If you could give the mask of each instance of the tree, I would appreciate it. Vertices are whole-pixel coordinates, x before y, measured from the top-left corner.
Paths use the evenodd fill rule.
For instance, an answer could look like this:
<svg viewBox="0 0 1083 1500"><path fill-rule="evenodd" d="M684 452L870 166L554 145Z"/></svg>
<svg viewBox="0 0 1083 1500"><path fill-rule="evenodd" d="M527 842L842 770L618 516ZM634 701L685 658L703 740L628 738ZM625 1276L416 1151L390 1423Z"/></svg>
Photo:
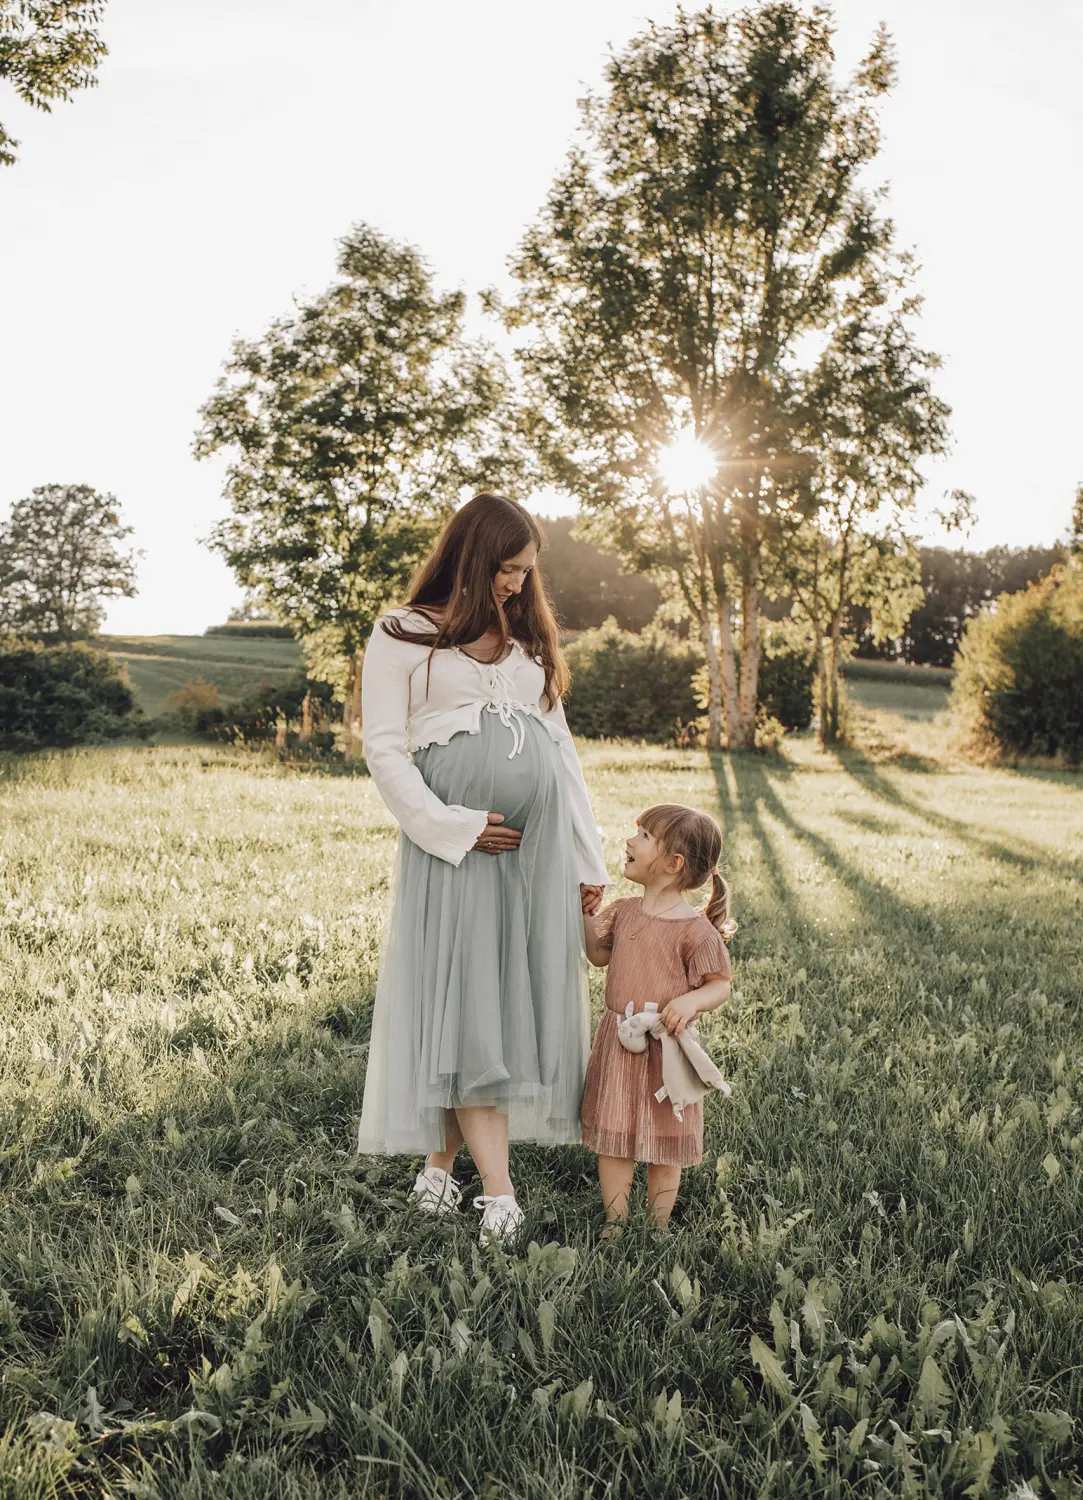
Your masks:
<svg viewBox="0 0 1083 1500"><path fill-rule="evenodd" d="M225 491L233 513L212 532L210 545L224 556L241 584L296 630L313 675L339 686L346 700L344 719L348 753L359 752L361 656L374 622L401 593L441 521L468 486L482 487L514 476L514 459L505 437L506 380L502 362L487 346L463 338L464 294L436 292L420 253L360 224L341 242L336 282L323 294L298 306L295 316L275 321L258 342L238 341L213 396L202 409L196 456L229 452Z"/></svg>
<svg viewBox="0 0 1083 1500"><path fill-rule="evenodd" d="M38 637L55 636L68 643L77 635L96 633L102 620L101 600L114 597L133 597L137 592L135 559L139 554L121 548L133 529L122 524L116 499L84 485L49 485L40 486L14 505L7 521L0 526L0 626L17 634Z"/></svg>
<svg viewBox="0 0 1083 1500"><path fill-rule="evenodd" d="M875 105L893 81L891 49L882 29L849 85L834 82L830 12L775 0L727 15L679 12L673 24L651 27L608 63L605 92L583 102L583 143L573 151L512 265L520 291L504 317L522 339L521 358L534 401L529 433L551 478L577 496L634 565L663 573L701 634L712 678L711 739L717 744L723 703L729 744L738 749L753 744L763 599L775 589L776 538L813 511L804 391L815 344L836 323L848 288L870 257L888 255L892 230L861 181L880 146ZM686 428L720 461L713 481L681 497L668 495L658 475L659 455Z"/></svg>
<svg viewBox="0 0 1083 1500"><path fill-rule="evenodd" d="M801 519L782 549L787 588L812 629L819 684L820 738L825 745L838 740L841 730L840 676L844 630L854 604L868 607L875 641L897 634L922 598L917 545L906 529L924 481L916 465L925 454L942 452L946 445L949 408L932 393L930 376L940 360L917 346L911 325L921 303L908 292L914 269L904 256L894 267L869 257L807 385L807 445L818 453L811 484L818 501L811 519ZM957 511L969 499L960 492L954 497Z"/></svg>
<svg viewBox="0 0 1083 1500"><path fill-rule="evenodd" d="M0 80L8 81L22 101L49 112L55 99L68 100L75 91L96 85L95 69L108 50L95 30L104 12L104 0L0 0ZM19 143L0 126L0 165L12 165L16 159L15 150Z"/></svg>

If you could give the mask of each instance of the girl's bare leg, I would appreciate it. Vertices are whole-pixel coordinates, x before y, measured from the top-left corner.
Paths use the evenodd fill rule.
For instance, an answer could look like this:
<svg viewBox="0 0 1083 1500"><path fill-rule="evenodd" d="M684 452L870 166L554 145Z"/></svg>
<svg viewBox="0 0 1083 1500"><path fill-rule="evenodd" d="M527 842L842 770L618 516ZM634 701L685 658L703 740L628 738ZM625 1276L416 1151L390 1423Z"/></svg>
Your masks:
<svg viewBox="0 0 1083 1500"><path fill-rule="evenodd" d="M491 1196L515 1195L509 1172L508 1116L491 1106L460 1107L456 1112L461 1135L469 1149L482 1181L484 1195Z"/></svg>
<svg viewBox="0 0 1083 1500"><path fill-rule="evenodd" d="M455 1111L448 1108L445 1112L445 1150L438 1152L431 1152L426 1159L426 1166L439 1168L449 1173L453 1172L453 1167L456 1156L464 1143L464 1138Z"/></svg>
<svg viewBox="0 0 1083 1500"><path fill-rule="evenodd" d="M628 1217L629 1198L634 1178L635 1161L601 1155L598 1159L600 1189L607 1220L611 1224L623 1223Z"/></svg>
<svg viewBox="0 0 1083 1500"><path fill-rule="evenodd" d="M676 1201L682 1170L679 1166L652 1164L648 1168L648 1202L649 1210L658 1226L663 1229L668 1226L671 1213Z"/></svg>

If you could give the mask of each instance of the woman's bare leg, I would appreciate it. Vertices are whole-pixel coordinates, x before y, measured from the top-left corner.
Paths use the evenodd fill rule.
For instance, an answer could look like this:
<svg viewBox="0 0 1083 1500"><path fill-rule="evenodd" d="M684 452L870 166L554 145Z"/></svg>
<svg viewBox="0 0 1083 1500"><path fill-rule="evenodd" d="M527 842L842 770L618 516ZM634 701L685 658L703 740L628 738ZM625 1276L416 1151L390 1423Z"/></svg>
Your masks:
<svg viewBox="0 0 1083 1500"><path fill-rule="evenodd" d="M629 1198L634 1178L635 1161L600 1155L598 1161L600 1189L607 1220L611 1223L623 1223L628 1217Z"/></svg>
<svg viewBox="0 0 1083 1500"><path fill-rule="evenodd" d="M648 1202L649 1210L658 1226L662 1228L667 1227L677 1197L682 1171L679 1166L652 1164L648 1168Z"/></svg>
<svg viewBox="0 0 1083 1500"><path fill-rule="evenodd" d="M445 1119L445 1147L443 1151L429 1153L425 1165L430 1168L439 1168L452 1174L455 1158L465 1141L454 1110L449 1109L444 1111Z"/></svg>
<svg viewBox="0 0 1083 1500"><path fill-rule="evenodd" d="M458 1124L463 1138L470 1151L482 1181L484 1195L489 1196L515 1196L509 1173L508 1119L506 1114L490 1106L461 1107L456 1111Z"/></svg>

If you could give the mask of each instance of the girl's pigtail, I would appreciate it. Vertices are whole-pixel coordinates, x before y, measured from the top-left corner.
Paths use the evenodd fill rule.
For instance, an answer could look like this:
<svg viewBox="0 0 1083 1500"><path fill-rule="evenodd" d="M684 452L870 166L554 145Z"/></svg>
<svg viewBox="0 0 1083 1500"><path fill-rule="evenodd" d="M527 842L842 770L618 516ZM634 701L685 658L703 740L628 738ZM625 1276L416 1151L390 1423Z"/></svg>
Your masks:
<svg viewBox="0 0 1083 1500"><path fill-rule="evenodd" d="M703 913L716 927L725 941L730 941L738 930L738 923L730 917L730 890L727 883L715 869L712 873L712 891Z"/></svg>

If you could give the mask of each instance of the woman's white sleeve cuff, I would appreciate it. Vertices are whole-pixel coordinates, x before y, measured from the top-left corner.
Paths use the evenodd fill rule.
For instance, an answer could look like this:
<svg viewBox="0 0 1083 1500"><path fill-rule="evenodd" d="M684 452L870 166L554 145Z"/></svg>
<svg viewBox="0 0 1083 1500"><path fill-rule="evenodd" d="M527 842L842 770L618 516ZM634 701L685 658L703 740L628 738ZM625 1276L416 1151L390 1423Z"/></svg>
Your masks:
<svg viewBox="0 0 1083 1500"><path fill-rule="evenodd" d="M442 859L456 867L460 865L467 852L473 848L479 836L488 824L488 811L477 810L454 804L447 804L447 812L453 817L440 830L440 837L425 845L426 852Z"/></svg>

